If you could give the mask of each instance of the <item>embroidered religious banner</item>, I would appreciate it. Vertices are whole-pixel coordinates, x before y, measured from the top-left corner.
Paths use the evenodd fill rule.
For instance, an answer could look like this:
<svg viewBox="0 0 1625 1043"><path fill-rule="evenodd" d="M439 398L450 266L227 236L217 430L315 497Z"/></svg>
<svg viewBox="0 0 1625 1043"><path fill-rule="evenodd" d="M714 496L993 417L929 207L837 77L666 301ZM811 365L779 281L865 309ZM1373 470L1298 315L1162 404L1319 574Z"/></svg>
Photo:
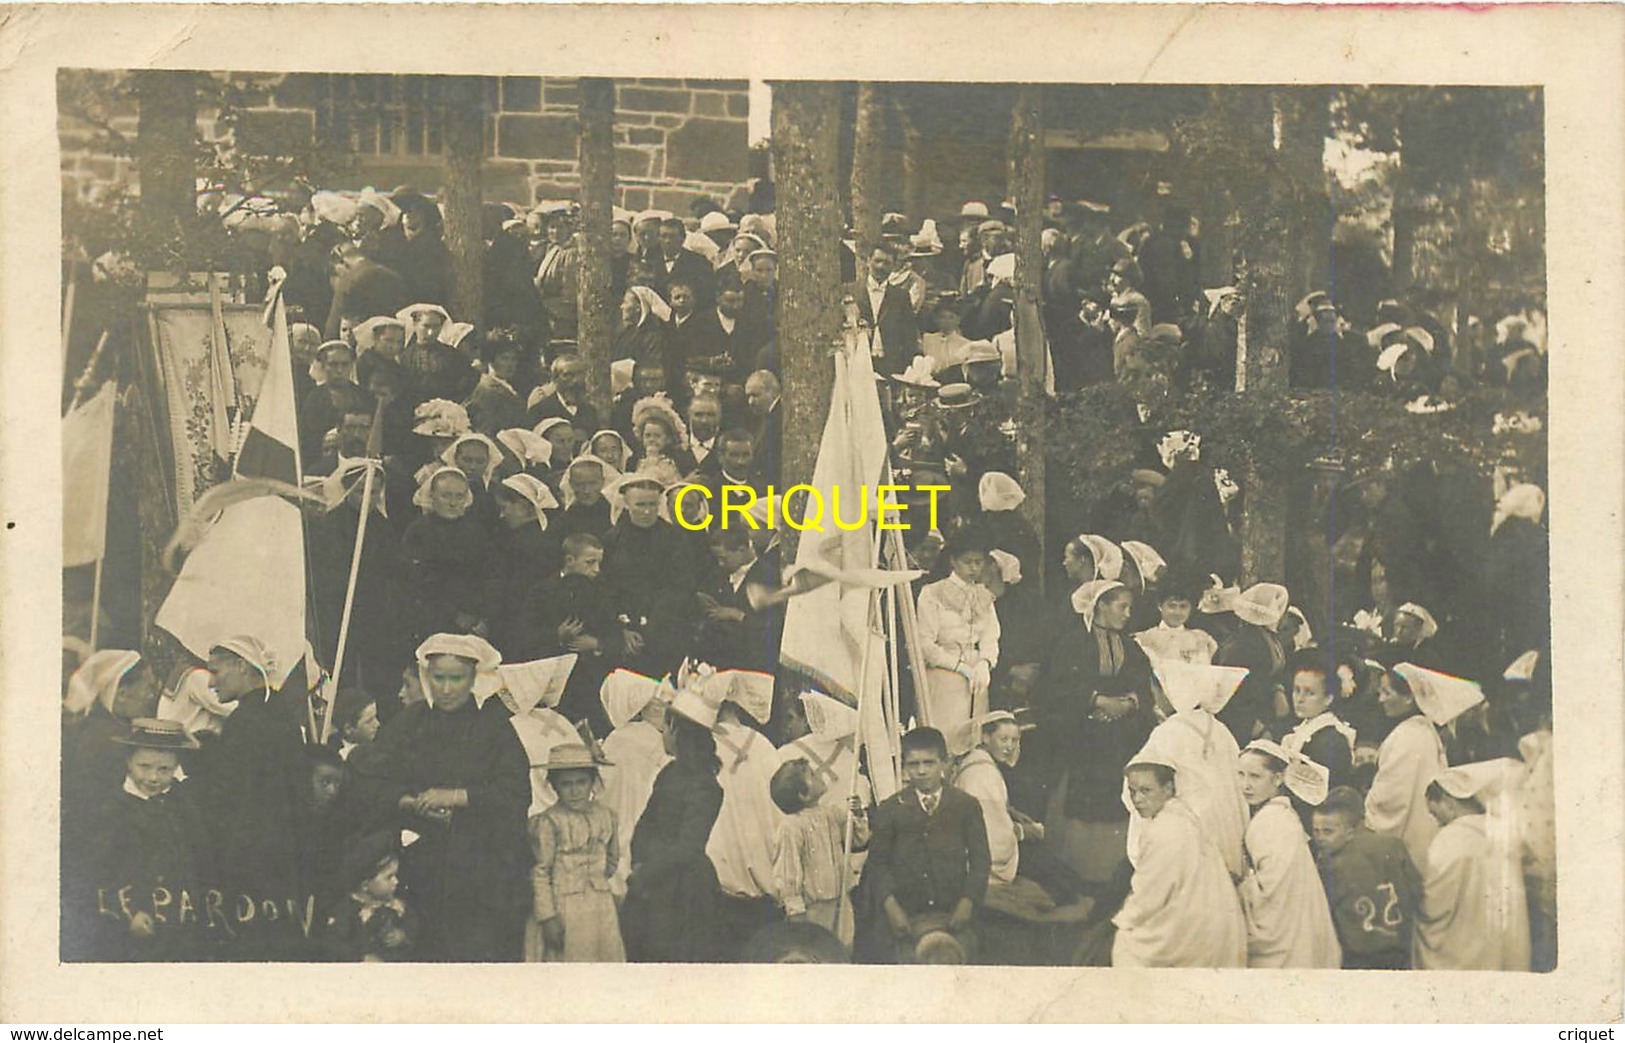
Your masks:
<svg viewBox="0 0 1625 1043"><path fill-rule="evenodd" d="M235 451L266 371L271 335L259 306L223 304L218 327L208 299L164 301L160 298L150 307L150 329L163 387L168 436L174 461L177 510L183 515L199 495L230 476L229 459L219 455L222 448ZM228 411L216 408L223 396L236 398ZM232 390L220 386L228 379Z"/></svg>

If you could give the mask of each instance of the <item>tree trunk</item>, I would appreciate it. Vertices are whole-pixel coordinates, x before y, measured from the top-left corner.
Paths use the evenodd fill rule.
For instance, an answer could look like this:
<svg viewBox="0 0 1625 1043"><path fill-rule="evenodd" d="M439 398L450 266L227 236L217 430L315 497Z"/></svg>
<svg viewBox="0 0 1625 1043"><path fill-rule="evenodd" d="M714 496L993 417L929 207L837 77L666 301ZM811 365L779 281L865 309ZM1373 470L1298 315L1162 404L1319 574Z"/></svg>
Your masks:
<svg viewBox="0 0 1625 1043"><path fill-rule="evenodd" d="M1305 87L1277 90L1272 101L1282 120L1280 154L1284 175L1283 205L1288 205L1297 229L1291 240L1294 247L1292 297L1294 302L1312 290L1330 290L1332 245L1336 219L1331 208L1328 177L1324 158L1326 141L1330 128L1330 90L1322 87Z"/></svg>
<svg viewBox="0 0 1625 1043"><path fill-rule="evenodd" d="M1251 140L1254 152L1262 158L1263 188L1238 193L1244 204L1239 233L1245 268L1245 388L1250 392L1266 393L1284 389L1288 382L1288 362L1294 319L1293 304L1307 290L1302 284L1307 241L1317 241L1314 219L1309 213L1316 175L1323 178L1318 161L1304 158L1317 127L1323 144L1325 112L1303 93L1287 89L1239 88L1246 93L1240 109L1245 124L1236 130ZM1244 500L1242 582L1281 581L1285 579L1286 475L1264 475L1249 467L1243 475Z"/></svg>
<svg viewBox="0 0 1625 1043"><path fill-rule="evenodd" d="M456 76L447 78L444 139L446 161L445 178L445 239L451 255L453 272L452 312L458 319L484 324L482 273L484 260L482 163L485 153L485 79L475 76Z"/></svg>
<svg viewBox="0 0 1625 1043"><path fill-rule="evenodd" d="M138 133L136 152L140 183L141 215L157 234L170 236L191 228L196 222L196 123L198 107L196 72L170 70L146 70L135 73L133 82L139 101Z"/></svg>
<svg viewBox="0 0 1625 1043"><path fill-rule="evenodd" d="M1285 130L1276 121L1285 117L1278 94L1259 88L1239 88L1249 94L1242 110L1248 125L1237 130L1252 137L1255 150L1270 167L1261 172L1264 188L1243 193L1244 207L1239 231L1245 271L1244 287L1247 330L1246 389L1261 391L1285 387L1288 377L1287 362L1294 316L1295 260L1292 236L1302 230L1278 143L1285 140Z"/></svg>
<svg viewBox="0 0 1625 1043"><path fill-rule="evenodd" d="M1020 508L1039 537L1040 561L1045 561L1046 420L1047 396L1045 391L1046 339L1043 335L1041 302L1044 267L1041 240L1045 187L1043 88L1035 84L1019 87L1014 106L1007 189L1016 209L1016 267L1015 271L1017 360L1019 388L1017 458L1020 484L1027 495ZM1044 570L1037 570L1038 582L1042 585Z"/></svg>
<svg viewBox="0 0 1625 1043"><path fill-rule="evenodd" d="M869 250L880 241L882 209L880 194L882 147L884 123L884 95L881 88L869 81L858 84L856 108L851 188L853 226L860 258L866 257Z"/></svg>
<svg viewBox="0 0 1625 1043"><path fill-rule="evenodd" d="M784 81L773 83L772 140L780 263L777 306L777 339L780 352L784 418L781 475L775 476L781 489L811 481L831 399L832 373L829 352L841 339L843 318L840 256L841 218L838 202L838 138L840 87L835 83ZM781 535L793 544L796 531L787 528Z"/></svg>
<svg viewBox="0 0 1625 1043"><path fill-rule="evenodd" d="M583 78L579 80L580 252L580 271L578 295L578 335L580 356L587 362L587 397L601 417L609 415L612 404L610 372L617 304L612 298L611 231L615 179L613 133L616 93L613 81L605 78Z"/></svg>

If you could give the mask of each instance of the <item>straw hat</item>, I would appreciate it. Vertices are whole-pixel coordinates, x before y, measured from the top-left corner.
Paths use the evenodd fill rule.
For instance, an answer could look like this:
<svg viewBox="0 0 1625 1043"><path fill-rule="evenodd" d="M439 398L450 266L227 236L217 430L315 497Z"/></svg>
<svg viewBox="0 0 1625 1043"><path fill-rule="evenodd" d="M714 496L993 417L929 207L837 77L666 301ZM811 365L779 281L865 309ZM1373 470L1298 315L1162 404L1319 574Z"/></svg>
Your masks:
<svg viewBox="0 0 1625 1043"><path fill-rule="evenodd" d="M131 731L126 735L113 737L112 742L122 745L139 748L166 750L181 750L198 749L199 743L186 733L180 721L164 720L152 718L138 718L131 721Z"/></svg>
<svg viewBox="0 0 1625 1043"><path fill-rule="evenodd" d="M551 748L544 768L549 772L576 769L595 769L606 766L612 766L612 762L602 758L600 754L583 743L565 743Z"/></svg>

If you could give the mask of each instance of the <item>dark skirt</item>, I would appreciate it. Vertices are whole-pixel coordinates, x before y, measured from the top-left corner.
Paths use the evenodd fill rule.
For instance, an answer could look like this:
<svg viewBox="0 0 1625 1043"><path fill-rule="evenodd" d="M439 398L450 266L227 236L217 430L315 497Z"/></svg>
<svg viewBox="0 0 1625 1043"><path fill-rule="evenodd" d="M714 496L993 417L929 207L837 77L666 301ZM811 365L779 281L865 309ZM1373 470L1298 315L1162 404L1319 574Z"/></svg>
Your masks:
<svg viewBox="0 0 1625 1043"><path fill-rule="evenodd" d="M629 879L627 893L619 914L628 962L683 963L718 962L726 958L726 943L719 914L720 888L712 862L703 856L661 863L658 872L634 872Z"/></svg>

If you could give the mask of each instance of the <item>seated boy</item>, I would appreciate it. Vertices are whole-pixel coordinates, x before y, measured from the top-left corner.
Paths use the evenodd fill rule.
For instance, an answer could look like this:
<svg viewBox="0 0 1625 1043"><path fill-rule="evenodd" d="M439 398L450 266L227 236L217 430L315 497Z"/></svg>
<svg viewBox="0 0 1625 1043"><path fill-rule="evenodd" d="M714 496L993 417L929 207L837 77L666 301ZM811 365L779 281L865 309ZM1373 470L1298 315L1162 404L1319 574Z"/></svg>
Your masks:
<svg viewBox="0 0 1625 1043"><path fill-rule="evenodd" d="M1364 800L1357 790L1342 785L1332 790L1312 815L1312 841L1342 951L1344 969L1409 969L1412 931L1421 894L1421 879L1400 838L1374 833L1364 823Z"/></svg>
<svg viewBox="0 0 1625 1043"><path fill-rule="evenodd" d="M871 838L864 878L870 916L881 916L895 943L894 960L920 963L917 943L946 931L967 951L971 949L976 911L985 898L990 874L990 852L981 806L976 799L946 784L948 761L946 739L939 730L925 726L906 733L901 740L904 788L877 806L871 816Z"/></svg>

